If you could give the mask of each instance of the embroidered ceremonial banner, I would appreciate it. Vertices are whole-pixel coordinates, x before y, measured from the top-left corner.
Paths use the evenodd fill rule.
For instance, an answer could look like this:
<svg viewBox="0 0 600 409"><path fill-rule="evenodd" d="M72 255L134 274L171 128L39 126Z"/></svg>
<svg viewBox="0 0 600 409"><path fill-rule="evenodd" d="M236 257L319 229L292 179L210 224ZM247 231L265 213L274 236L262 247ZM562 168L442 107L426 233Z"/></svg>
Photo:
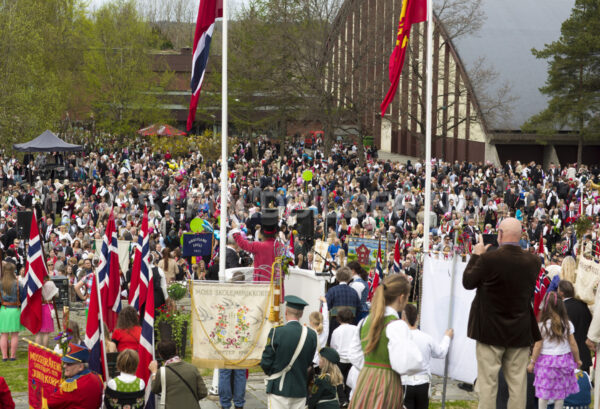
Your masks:
<svg viewBox="0 0 600 409"><path fill-rule="evenodd" d="M30 341L28 349L28 382L29 404L30 409L47 409L46 399L52 394L58 390L62 375L61 355L55 353L48 349L34 343Z"/></svg>
<svg viewBox="0 0 600 409"><path fill-rule="evenodd" d="M379 246L379 239L374 239L355 237L350 237L348 241L348 251L349 261L355 257L362 267L369 271L376 267L377 258ZM383 240L381 244L383 266L387 265L387 240Z"/></svg>
<svg viewBox="0 0 600 409"><path fill-rule="evenodd" d="M600 264L596 263L595 261L580 257L578 261L577 274L574 285L576 297L590 305L594 304L596 289L600 281Z"/></svg>
<svg viewBox="0 0 600 409"><path fill-rule="evenodd" d="M258 365L265 347L270 329L279 323L273 323L268 320L271 296L270 283L261 284L253 283L236 284L232 283L210 283L197 281L192 283L191 295L192 299L192 332L193 336L192 361L196 366L206 368L223 368L232 369L247 368Z"/></svg>

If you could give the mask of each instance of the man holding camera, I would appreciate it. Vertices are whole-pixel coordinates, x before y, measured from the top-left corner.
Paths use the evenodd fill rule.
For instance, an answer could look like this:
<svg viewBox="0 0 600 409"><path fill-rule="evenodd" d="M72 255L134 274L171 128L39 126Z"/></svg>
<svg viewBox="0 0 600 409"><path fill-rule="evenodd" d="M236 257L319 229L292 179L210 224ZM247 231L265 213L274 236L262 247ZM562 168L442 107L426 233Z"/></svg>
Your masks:
<svg viewBox="0 0 600 409"><path fill-rule="evenodd" d="M508 218L502 221L498 229L498 249L494 251L487 251L491 244L484 245L482 235L473 249L473 254L464 272L462 285L467 289L477 289L471 308L468 326L468 336L476 341L476 353L478 365L479 409L495 409L498 386L498 372L502 369L509 388L508 409L524 409L526 404L527 378L527 368L530 346L541 338L531 303L536 281L541 265L540 257L521 249L518 243L522 232L521 224L516 218Z"/></svg>

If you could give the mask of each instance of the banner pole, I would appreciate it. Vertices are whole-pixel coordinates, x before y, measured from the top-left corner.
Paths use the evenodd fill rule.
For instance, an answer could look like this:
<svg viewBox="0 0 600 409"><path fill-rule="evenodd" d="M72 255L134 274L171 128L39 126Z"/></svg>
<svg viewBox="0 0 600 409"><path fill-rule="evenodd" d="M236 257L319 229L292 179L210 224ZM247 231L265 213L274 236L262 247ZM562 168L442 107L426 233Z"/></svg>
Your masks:
<svg viewBox="0 0 600 409"><path fill-rule="evenodd" d="M228 0L223 0L223 15L222 26L223 30L222 37L222 92L221 145L221 186L220 231L219 266L219 281L225 281L226 257L227 229L228 193L228 170L227 155L228 149L227 145L228 131L228 78L227 74L228 48Z"/></svg>
<svg viewBox="0 0 600 409"><path fill-rule="evenodd" d="M454 252L452 266L450 284L450 297L448 315L448 323L446 328L452 328L453 317L454 297L454 281L456 272L456 268L457 262L459 255L457 250L458 246L458 231L455 231L454 243L453 250ZM442 392L442 401L441 405L442 409L445 409L447 386L449 366L449 362L450 350L452 344L450 343L445 359L444 366L443 391Z"/></svg>
<svg viewBox="0 0 600 409"><path fill-rule="evenodd" d="M424 210L424 229L423 252L429 252L429 239L431 202L431 176L432 172L431 157L432 127L432 97L433 45L433 32L434 28L433 21L432 0L427 0L427 46L426 51L427 55L426 60L426 127L425 154L425 187Z"/></svg>

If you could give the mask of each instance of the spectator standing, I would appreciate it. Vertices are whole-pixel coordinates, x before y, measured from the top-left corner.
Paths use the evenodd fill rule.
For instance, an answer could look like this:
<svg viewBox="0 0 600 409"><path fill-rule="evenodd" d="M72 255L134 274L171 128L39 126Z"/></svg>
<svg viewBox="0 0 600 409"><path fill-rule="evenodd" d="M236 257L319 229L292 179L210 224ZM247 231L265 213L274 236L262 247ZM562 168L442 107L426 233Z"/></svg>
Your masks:
<svg viewBox="0 0 600 409"><path fill-rule="evenodd" d="M535 374L535 382L536 396L539 400L539 409L546 409L549 400L554 400L554 409L562 409L564 400L568 396L580 391L574 371L581 365L577 345L573 334L574 330L573 324L569 321L564 304L555 292L549 292L546 296L539 324L542 340L536 341L527 370Z"/></svg>
<svg viewBox="0 0 600 409"><path fill-rule="evenodd" d="M585 343L592 318L589 308L584 302L575 298L575 291L572 283L565 280L561 280L558 285L558 294L562 299L567 312L568 318L574 327L574 336L578 347L580 358L582 362L581 369L589 374L592 363L590 351Z"/></svg>
<svg viewBox="0 0 600 409"><path fill-rule="evenodd" d="M330 316L329 338L338 325L339 325L336 319L337 314L340 308L345 307L349 308L353 316L353 323L356 323L356 315L360 308L360 299L355 290L347 284L351 278L352 271L347 267L342 267L337 270L336 275L337 285L329 289L326 294L327 305L328 305Z"/></svg>
<svg viewBox="0 0 600 409"><path fill-rule="evenodd" d="M11 263L3 263L2 270L2 276L0 282L0 299L1 303L0 310L0 347L3 361L11 360L16 361L16 356L18 344L18 336L23 327L20 322L21 302L25 295L25 291L19 284L16 274L16 266ZM10 352L9 349L9 337L10 339Z"/></svg>
<svg viewBox="0 0 600 409"><path fill-rule="evenodd" d="M498 242L500 247L496 251L485 252L490 245L484 245L482 237L473 249L473 253L463 275L463 286L467 289L477 289L471 308L468 326L468 336L476 341L476 351L478 366L478 382L480 395L479 409L494 409L498 388L498 374L501 367L508 385L510 394L508 409L520 409L526 406L526 369L530 346L541 339L540 334L531 305L531 299L541 264L540 257L521 249L518 243L521 235L521 222L511 217L502 221L498 229Z"/></svg>
<svg viewBox="0 0 600 409"><path fill-rule="evenodd" d="M164 368L159 371L157 361L152 361L149 366L149 369L152 374L152 383L151 390L156 394L161 393L161 385L162 377L165 377L166 388L165 409L176 409L180 408L193 409L200 409L199 401L207 396L207 390L201 375L196 367L188 363L181 360L176 354L176 344L172 341L161 341L157 347L158 352L160 356L164 361Z"/></svg>
<svg viewBox="0 0 600 409"><path fill-rule="evenodd" d="M175 281L176 275L178 271L178 267L176 261L173 259L171 259L170 249L166 247L162 251L162 259L158 262L157 266L164 271L165 276L167 285Z"/></svg>
<svg viewBox="0 0 600 409"><path fill-rule="evenodd" d="M121 352L127 349L138 350L141 333L141 328L137 312L134 307L128 306L122 309L118 316L117 326L112 335L112 341L116 344L118 352Z"/></svg>

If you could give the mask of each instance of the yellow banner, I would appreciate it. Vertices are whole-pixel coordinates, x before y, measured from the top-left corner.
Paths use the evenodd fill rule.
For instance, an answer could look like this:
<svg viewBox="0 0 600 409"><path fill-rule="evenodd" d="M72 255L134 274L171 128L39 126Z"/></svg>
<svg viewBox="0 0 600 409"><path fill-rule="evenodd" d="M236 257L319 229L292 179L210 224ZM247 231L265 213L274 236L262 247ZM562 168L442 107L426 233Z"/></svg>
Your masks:
<svg viewBox="0 0 600 409"><path fill-rule="evenodd" d="M217 283L193 282L191 291L192 299L192 332L193 336L192 355L192 362L199 367L208 368L224 368L231 369L248 368L259 364L271 328L277 324L268 321L270 302L272 295L270 283L261 284L255 283Z"/></svg>

